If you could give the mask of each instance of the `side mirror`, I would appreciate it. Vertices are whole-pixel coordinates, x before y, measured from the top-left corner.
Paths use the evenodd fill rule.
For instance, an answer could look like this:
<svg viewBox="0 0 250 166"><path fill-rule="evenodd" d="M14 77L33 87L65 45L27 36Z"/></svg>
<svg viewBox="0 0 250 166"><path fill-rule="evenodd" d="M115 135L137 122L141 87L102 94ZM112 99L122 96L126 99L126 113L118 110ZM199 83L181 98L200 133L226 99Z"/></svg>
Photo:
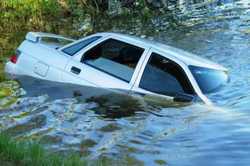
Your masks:
<svg viewBox="0 0 250 166"><path fill-rule="evenodd" d="M175 95L173 101L178 102L193 102L195 98L193 95L179 93Z"/></svg>

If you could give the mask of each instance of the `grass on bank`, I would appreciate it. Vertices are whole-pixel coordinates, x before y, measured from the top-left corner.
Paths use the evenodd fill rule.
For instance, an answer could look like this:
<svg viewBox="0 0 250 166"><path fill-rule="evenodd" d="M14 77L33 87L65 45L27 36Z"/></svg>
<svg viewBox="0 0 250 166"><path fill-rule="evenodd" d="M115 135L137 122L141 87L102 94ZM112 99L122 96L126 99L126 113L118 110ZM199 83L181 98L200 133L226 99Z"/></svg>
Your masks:
<svg viewBox="0 0 250 166"><path fill-rule="evenodd" d="M3 80L7 80L6 79L4 75L4 64L0 63L0 82L5 81Z"/></svg>
<svg viewBox="0 0 250 166"><path fill-rule="evenodd" d="M27 141L17 141L6 134L0 133L0 165L3 166L108 166L112 165L117 166L125 166L129 165L138 166L144 166L143 162L139 161L132 157L126 155L121 158L109 158L104 156L100 157L96 160L87 160L81 157L80 154L71 154L67 156L53 153L45 150L41 145Z"/></svg>
<svg viewBox="0 0 250 166"><path fill-rule="evenodd" d="M69 156L67 157L63 157L56 154L52 154L45 151L40 145L33 143L21 142L17 142L13 139L10 138L10 137L3 134L0 134L0 163L2 163L5 165L13 166L15 165L24 166L28 165L41 166L82 166L89 165L87 161L80 158L80 156L74 155Z"/></svg>

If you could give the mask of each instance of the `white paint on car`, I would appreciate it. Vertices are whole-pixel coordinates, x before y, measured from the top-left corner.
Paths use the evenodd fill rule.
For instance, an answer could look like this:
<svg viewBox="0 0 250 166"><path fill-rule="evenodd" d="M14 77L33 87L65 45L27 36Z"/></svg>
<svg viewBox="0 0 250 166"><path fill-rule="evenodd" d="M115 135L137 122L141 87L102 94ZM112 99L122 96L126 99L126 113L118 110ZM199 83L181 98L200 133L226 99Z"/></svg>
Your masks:
<svg viewBox="0 0 250 166"><path fill-rule="evenodd" d="M125 90L141 93L156 95L164 97L172 97L146 90L140 87L140 83L144 72L148 63L153 53L157 54L168 59L162 62L167 64L169 60L177 64L183 70L195 93L201 100L207 104L211 104L210 100L207 97L202 91L196 79L193 75L189 68L190 65L210 69L221 71L227 71L227 69L220 65L187 52L163 44L148 40L132 36L116 33L99 33L83 38L79 40L75 40L58 35L45 33L29 32L26 36L26 38L18 48L21 53L16 64L9 62L8 61L4 70L8 73L20 75L27 75L43 79L60 82L64 82L82 85ZM110 40L114 40L143 50L143 51L136 65L133 69L113 62L107 59L100 58L92 62L90 60L87 64L83 59L89 50L95 50L95 48ZM99 37L93 41L92 41L82 48L78 50L71 57L65 50L85 42L94 37ZM42 41L43 38L48 38L64 40L71 43L66 45L54 44L47 44Z"/></svg>

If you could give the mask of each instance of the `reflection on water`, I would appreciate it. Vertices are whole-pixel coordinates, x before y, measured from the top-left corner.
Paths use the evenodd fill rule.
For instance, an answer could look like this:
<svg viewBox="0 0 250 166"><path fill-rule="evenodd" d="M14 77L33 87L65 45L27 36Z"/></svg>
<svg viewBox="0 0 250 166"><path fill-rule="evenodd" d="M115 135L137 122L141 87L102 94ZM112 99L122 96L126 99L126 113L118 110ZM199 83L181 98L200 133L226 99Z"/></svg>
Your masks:
<svg viewBox="0 0 250 166"><path fill-rule="evenodd" d="M199 104L192 104L184 105L167 101L155 103L152 99L129 95L124 92L120 92L94 88L55 83L27 78L19 78L21 86L13 81L1 83L0 98L0 130L8 133L20 139L33 139L46 145L50 149L61 152L74 151L94 159L99 156L105 156L116 158L123 156L130 156L148 165L249 165L250 138L250 130L249 126L250 118L249 110L250 98L250 64L250 57L248 53L250 49L250 17L249 2L244 0L205 9L195 9L184 22L189 26L185 29L170 30L166 32L161 32L153 37L163 42L189 51L212 60L221 64L229 69L231 80L229 84L218 92L209 95L218 107L210 107Z"/></svg>

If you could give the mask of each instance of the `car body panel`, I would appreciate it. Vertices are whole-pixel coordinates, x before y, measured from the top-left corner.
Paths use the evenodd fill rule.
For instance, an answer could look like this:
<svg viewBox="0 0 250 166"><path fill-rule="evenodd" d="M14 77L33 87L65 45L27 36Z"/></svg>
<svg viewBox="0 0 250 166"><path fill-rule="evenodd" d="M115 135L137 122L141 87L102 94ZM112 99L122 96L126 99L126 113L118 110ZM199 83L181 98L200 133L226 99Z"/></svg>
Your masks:
<svg viewBox="0 0 250 166"><path fill-rule="evenodd" d="M33 73L35 73L42 77L46 77L48 73L49 69L49 65L46 64L41 61L37 61L39 62L35 63L33 71L35 72Z"/></svg>
<svg viewBox="0 0 250 166"><path fill-rule="evenodd" d="M151 92L143 89L139 87L142 75L152 53L156 53L164 57L169 59L179 65L183 69L197 96L206 104L211 104L211 101L202 92L196 80L188 67L190 65L198 66L223 71L227 71L227 69L222 66L210 61L187 52L163 44L132 36L115 33L98 33L81 39L76 41L72 39L52 34L31 32L27 34L26 38L18 48L21 53L16 64L9 62L8 61L5 67L5 71L8 73L20 75L26 75L43 79L60 82L64 82L88 86L92 86L106 88L126 90L145 94L156 95L161 97L174 98L170 96L167 96ZM109 39L113 39L145 49L139 60L134 70L131 80L127 82L87 64L81 61L85 53L92 48ZM94 41L71 56L62 51L63 49L94 36L100 36L100 38ZM44 43L41 39L45 38L60 39L72 42L70 44L62 45L58 45L54 43L50 44ZM118 65L101 58L98 62L99 64L106 63L110 63L110 70L112 70L112 66ZM125 68L120 67L121 73L125 71Z"/></svg>
<svg viewBox="0 0 250 166"><path fill-rule="evenodd" d="M29 41L24 41L18 49L19 50L21 51L21 55L19 56L17 66L22 66L20 70L22 75L29 75L31 76L54 81L61 81L62 72L63 72L66 65L69 60L68 58L62 55L58 54L58 53L54 48L46 47L45 45L38 43L33 43Z"/></svg>

